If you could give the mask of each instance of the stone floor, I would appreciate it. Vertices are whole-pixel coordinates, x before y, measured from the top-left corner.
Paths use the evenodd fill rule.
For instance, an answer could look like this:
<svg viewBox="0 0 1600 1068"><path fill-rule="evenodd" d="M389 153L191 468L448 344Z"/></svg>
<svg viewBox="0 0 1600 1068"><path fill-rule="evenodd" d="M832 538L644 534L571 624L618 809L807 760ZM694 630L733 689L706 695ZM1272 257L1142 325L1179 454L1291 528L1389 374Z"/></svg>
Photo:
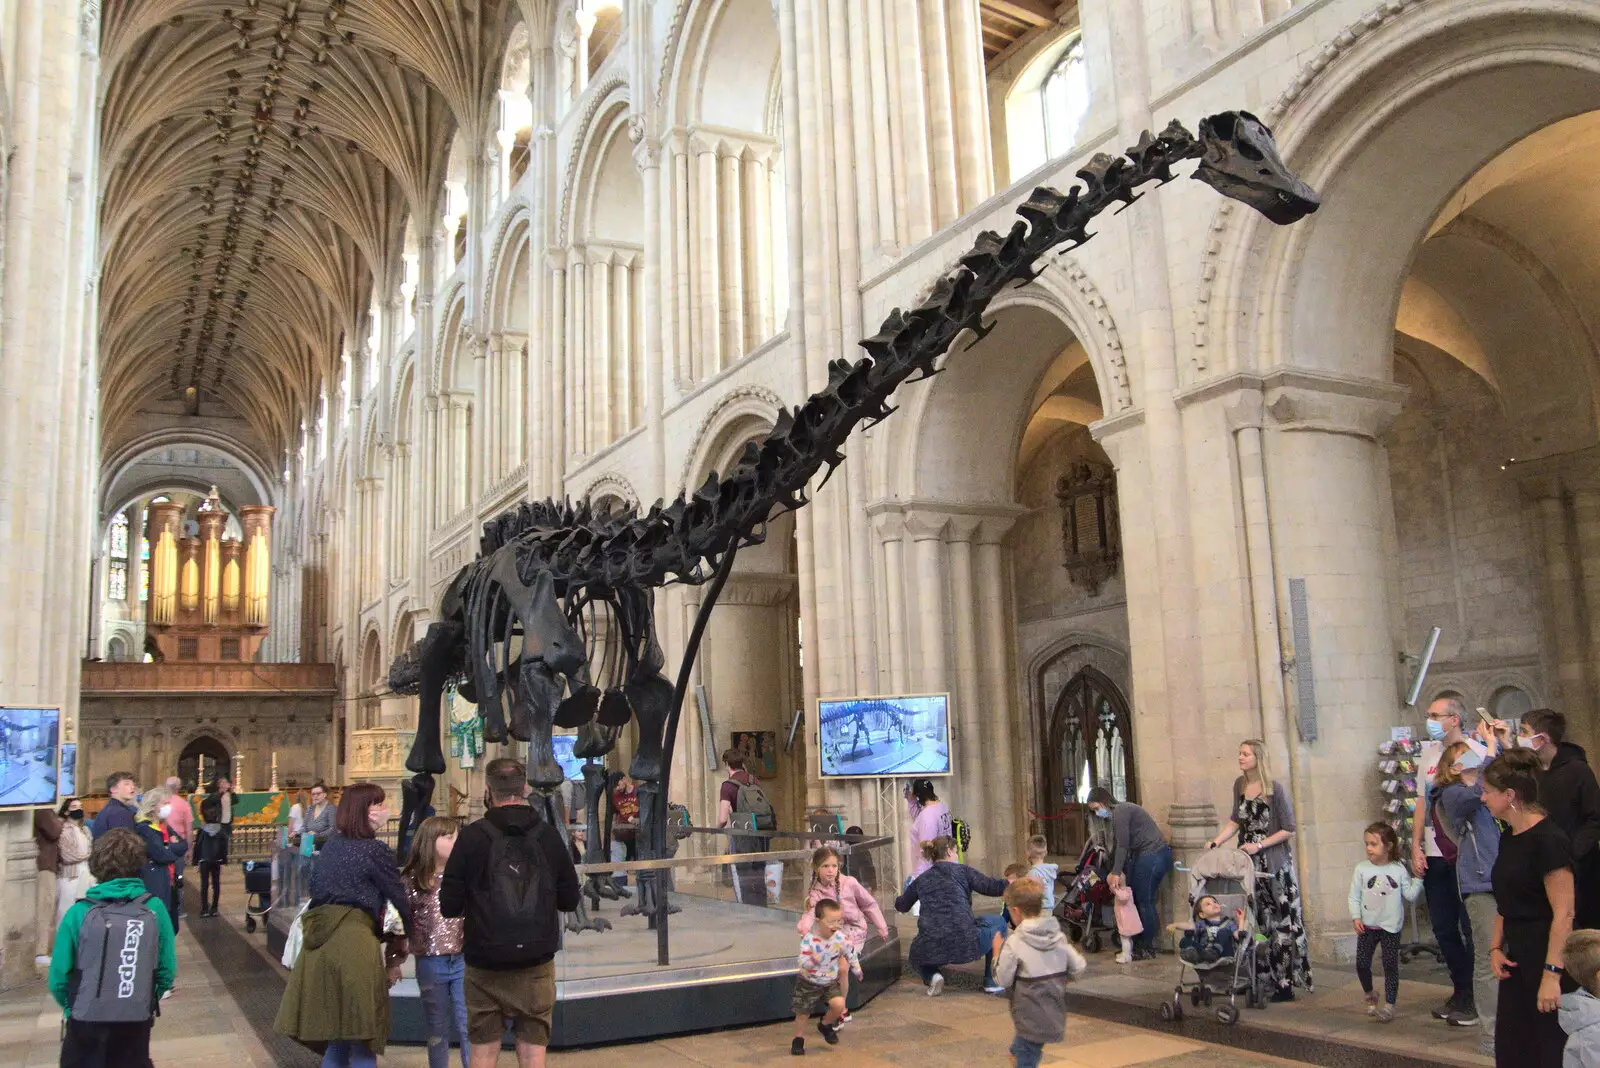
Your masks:
<svg viewBox="0 0 1600 1068"><path fill-rule="evenodd" d="M1384 1027L1366 1018L1353 972L1327 967L1318 970L1316 992L1296 1003L1250 1012L1233 1028L1192 1010L1182 1023L1162 1024L1155 1009L1171 991L1177 967L1171 958L1138 966L1118 966L1104 953L1091 957L1091 975L1075 986L1066 1043L1046 1048L1045 1064L1089 1068L1212 1068L1302 1064L1394 1068L1436 1064L1481 1067L1491 1063L1476 1054L1476 1033L1447 1029L1426 1012L1446 993L1435 965L1407 965L1397 1021ZM238 881L223 890L227 911L197 932L186 922L178 941L179 981L156 1026L152 1055L158 1068L314 1068L318 1058L270 1033L270 1020L282 988L281 974L258 963L267 959L262 938L243 934ZM915 978L906 979L858 1013L837 1047L828 1048L813 1031L807 1043L811 1059L862 1068L904 1065L933 1068L1004 1065L1011 1032L1006 1003L980 993L976 972L956 971L943 998L928 998ZM787 1051L792 1024L780 1024L613 1047L551 1053L550 1064L563 1068L643 1063L655 1066L749 1066L795 1064ZM41 984L0 993L0 1067L41 1068L58 1063L60 1015ZM421 1047L391 1047L381 1063L406 1068L427 1065ZM515 1063L508 1050L500 1063Z"/></svg>

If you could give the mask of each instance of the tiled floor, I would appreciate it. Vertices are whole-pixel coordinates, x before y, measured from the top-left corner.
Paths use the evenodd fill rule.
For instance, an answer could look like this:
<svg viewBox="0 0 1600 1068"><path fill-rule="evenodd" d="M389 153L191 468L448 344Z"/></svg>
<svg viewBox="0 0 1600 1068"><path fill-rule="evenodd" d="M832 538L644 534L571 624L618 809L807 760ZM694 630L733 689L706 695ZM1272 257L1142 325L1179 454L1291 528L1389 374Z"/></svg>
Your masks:
<svg viewBox="0 0 1600 1068"><path fill-rule="evenodd" d="M1334 968L1320 969L1317 993L1296 1003L1248 1013L1236 1027L1224 1028L1207 1015L1191 1013L1181 1024L1161 1024L1155 1008L1171 991L1175 968L1170 958L1149 965L1118 967L1104 953L1091 959L1091 975L1077 986L1065 1044L1047 1047L1044 1063L1069 1068L1215 1068L1297 1064L1397 1068L1428 1064L1483 1066L1490 1062L1477 1056L1475 1034L1449 1030L1426 1015L1445 992L1426 964L1409 968L1401 997L1402 1017L1387 1027L1376 1026L1364 1014L1354 975ZM301 1068L318 1060L297 1047L257 1031L251 1020L269 1019L282 984L274 973L255 967L251 955L264 955L263 940L209 926L204 949L187 925L178 942L180 981L156 1026L152 1054L158 1068ZM956 972L944 997L928 999L914 977L903 981L860 1012L831 1049L812 1031L807 1044L811 1062L868 1067L963 1068L1007 1064L1006 1048L1012 1033L1005 1001L979 993L976 975ZM788 1051L792 1024L778 1024L618 1047L553 1053L549 1062L558 1068L611 1068L632 1063L659 1066L750 1066L795 1064ZM0 1067L39 1068L59 1062L59 1014L42 985L0 993ZM421 1047L391 1047L381 1062L399 1068L422 1068L428 1063ZM234 910L207 924L240 927ZM238 886L225 890L225 901L239 901ZM508 1050L500 1064L515 1063Z"/></svg>

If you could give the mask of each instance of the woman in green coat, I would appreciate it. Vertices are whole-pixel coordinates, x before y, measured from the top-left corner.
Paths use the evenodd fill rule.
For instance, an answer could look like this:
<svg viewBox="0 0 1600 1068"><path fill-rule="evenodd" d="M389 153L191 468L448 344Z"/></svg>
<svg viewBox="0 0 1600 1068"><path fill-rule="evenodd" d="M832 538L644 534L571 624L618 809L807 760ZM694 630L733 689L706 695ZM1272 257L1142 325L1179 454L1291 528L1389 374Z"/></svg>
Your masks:
<svg viewBox="0 0 1600 1068"><path fill-rule="evenodd" d="M389 1031L389 987L398 977L398 964L386 973L380 942L386 903L395 906L409 935L411 924L409 900L390 849L374 836L389 819L382 788L370 783L358 783L344 789L335 818L336 832L318 857L312 876L310 906L301 917L302 949L289 978L274 1029L323 1054L323 1068L376 1068L376 1055L384 1051Z"/></svg>

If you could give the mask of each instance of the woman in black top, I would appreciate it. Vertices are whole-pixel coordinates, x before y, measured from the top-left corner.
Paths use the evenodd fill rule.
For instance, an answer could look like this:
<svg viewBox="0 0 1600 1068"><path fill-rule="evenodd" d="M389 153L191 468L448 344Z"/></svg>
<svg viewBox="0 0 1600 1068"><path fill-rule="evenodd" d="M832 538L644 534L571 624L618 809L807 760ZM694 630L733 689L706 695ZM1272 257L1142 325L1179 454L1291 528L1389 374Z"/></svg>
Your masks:
<svg viewBox="0 0 1600 1068"><path fill-rule="evenodd" d="M1492 815L1510 827L1501 837L1499 854L1490 875L1498 913L1489 946L1491 967L1500 982L1495 1041L1496 1068L1561 1068L1565 1038L1556 1011L1562 990L1563 946L1573 924L1574 888L1570 846L1567 837L1538 806L1539 760L1532 750L1514 749L1498 755L1483 773L1483 800Z"/></svg>

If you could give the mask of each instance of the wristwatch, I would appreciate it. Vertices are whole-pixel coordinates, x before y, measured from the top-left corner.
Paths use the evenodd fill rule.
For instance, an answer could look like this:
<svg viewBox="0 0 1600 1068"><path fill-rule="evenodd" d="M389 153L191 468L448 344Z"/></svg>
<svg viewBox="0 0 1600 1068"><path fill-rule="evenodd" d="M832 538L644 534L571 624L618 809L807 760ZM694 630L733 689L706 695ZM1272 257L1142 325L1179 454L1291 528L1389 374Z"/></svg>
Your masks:
<svg viewBox="0 0 1600 1068"><path fill-rule="evenodd" d="M1559 975L1563 973L1564 967L1548 963L1543 965L1545 971L1550 973Z"/></svg>

